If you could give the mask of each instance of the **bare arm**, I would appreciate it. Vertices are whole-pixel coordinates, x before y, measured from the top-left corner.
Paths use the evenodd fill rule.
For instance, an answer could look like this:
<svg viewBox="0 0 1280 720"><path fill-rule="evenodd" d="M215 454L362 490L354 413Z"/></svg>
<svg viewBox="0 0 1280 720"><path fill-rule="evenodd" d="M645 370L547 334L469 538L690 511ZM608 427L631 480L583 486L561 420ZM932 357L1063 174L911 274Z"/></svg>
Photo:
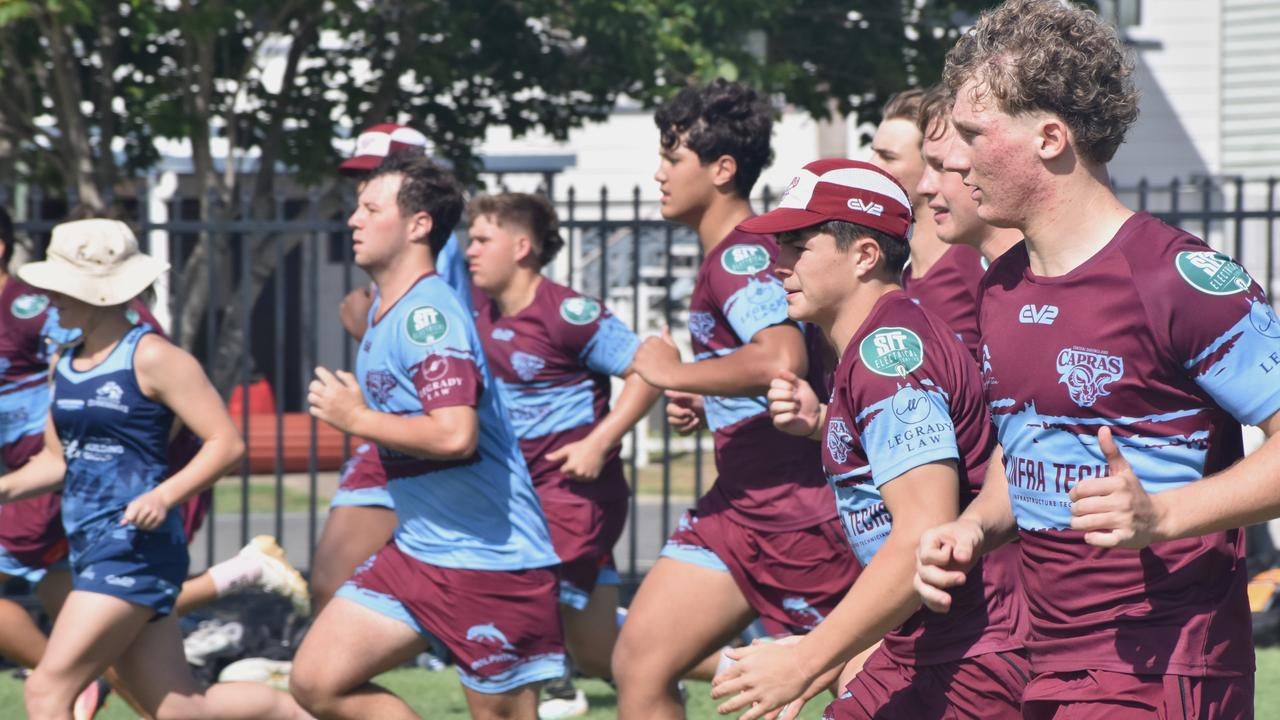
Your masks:
<svg viewBox="0 0 1280 720"><path fill-rule="evenodd" d="M1108 428L1099 431L1099 442L1108 461L1109 476L1080 481L1071 491L1073 519L1071 528L1086 531L1086 541L1098 546L1140 549L1154 542L1202 535L1241 527L1280 516L1280 415L1279 411L1259 424L1268 438L1260 449L1225 470L1181 487L1154 495L1148 494L1114 442Z"/></svg>
<svg viewBox="0 0 1280 720"><path fill-rule="evenodd" d="M474 407L463 405L438 408L420 416L402 416L375 411L366 405L355 376L345 370L334 373L318 366L315 380L310 384L308 400L311 414L342 431L368 440L386 448L416 457L434 460L458 460L468 458L475 453L479 440L478 417Z"/></svg>
<svg viewBox="0 0 1280 720"><path fill-rule="evenodd" d="M982 490L957 519L927 530L921 535L916 557L916 573L913 582L916 591L929 610L945 614L951 607L950 589L963 585L969 572L980 557L1013 540L1017 534L1017 524L1012 512L1004 469L1002 448L997 444L989 460Z"/></svg>
<svg viewBox="0 0 1280 720"><path fill-rule="evenodd" d="M648 338L638 351L632 367L649 382L660 388L705 395L732 396L761 396L768 391L771 381L784 369L802 378L807 371L808 361L803 336L794 325L784 324L769 327L757 332L750 341L730 354L682 364L673 346L663 347L663 339Z"/></svg>
<svg viewBox="0 0 1280 720"><path fill-rule="evenodd" d="M162 502L166 511L209 487L243 456L245 445L225 406L200 365L191 355L158 335L148 334L141 339L135 354L135 370L140 387L144 395L171 408L181 423L203 440L202 447L184 467L159 485L151 492Z"/></svg>
<svg viewBox="0 0 1280 720"><path fill-rule="evenodd" d="M57 435L51 417L46 422L44 434L44 445L41 451L20 468L0 477L0 503L7 503L38 495L58 489L63 483L66 467L62 446Z"/></svg>
<svg viewBox="0 0 1280 720"><path fill-rule="evenodd" d="M797 698L810 698L824 690L844 664L907 620L921 605L910 584L915 572L915 551L925 530L955 518L958 510L958 471L954 460L920 465L881 487L882 498L893 519L893 527L885 541L842 600L818 626L795 644L770 644L754 646L731 653L740 657L739 663L725 672L712 690L715 697L737 696L719 707L722 713L751 708L742 718L756 718Z"/></svg>
<svg viewBox="0 0 1280 720"><path fill-rule="evenodd" d="M588 482L595 480L601 471L609 451L621 442L622 438L649 410L660 394L660 390L646 383L642 377L629 368L623 373L624 385L617 402L611 411L595 425L586 437L563 446L547 455L548 461L561 463L561 471L574 480Z"/></svg>

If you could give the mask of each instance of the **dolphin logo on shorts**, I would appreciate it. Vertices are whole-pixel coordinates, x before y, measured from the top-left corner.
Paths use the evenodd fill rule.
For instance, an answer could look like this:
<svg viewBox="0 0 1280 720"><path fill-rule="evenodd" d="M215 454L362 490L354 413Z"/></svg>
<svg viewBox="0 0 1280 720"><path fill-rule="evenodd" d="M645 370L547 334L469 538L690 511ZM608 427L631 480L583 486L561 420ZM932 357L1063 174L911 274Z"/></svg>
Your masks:
<svg viewBox="0 0 1280 720"><path fill-rule="evenodd" d="M494 623L485 623L487 624L476 625L469 628L466 635L466 640L471 641L478 642L485 645L510 650L515 650L514 646L511 645L503 633L498 629Z"/></svg>

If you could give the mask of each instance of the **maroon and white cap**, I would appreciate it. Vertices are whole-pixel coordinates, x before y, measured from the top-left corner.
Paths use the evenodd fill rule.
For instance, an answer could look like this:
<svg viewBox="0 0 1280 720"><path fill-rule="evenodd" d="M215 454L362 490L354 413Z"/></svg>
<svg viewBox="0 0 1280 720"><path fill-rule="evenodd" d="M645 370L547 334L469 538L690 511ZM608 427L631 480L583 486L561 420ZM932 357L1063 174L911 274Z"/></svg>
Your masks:
<svg viewBox="0 0 1280 720"><path fill-rule="evenodd" d="M407 126L391 123L383 123L368 127L357 136L355 153L351 158L340 164L339 168L343 173L354 174L366 172L377 168L387 156L394 152L409 150L425 151L428 146L428 140L424 134Z"/></svg>
<svg viewBox="0 0 1280 720"><path fill-rule="evenodd" d="M907 192L891 174L867 162L838 158L817 160L806 165L788 185L775 209L745 221L737 226L740 231L762 234L773 234L815 226L831 220L846 221L881 231L905 240L909 239L913 216Z"/></svg>

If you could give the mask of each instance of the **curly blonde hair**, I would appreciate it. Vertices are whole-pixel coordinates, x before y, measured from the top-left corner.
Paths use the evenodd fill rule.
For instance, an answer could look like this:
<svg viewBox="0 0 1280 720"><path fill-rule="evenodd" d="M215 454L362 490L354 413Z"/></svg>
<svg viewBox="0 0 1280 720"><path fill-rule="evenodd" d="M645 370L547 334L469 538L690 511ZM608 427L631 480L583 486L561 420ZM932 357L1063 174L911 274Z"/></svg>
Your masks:
<svg viewBox="0 0 1280 720"><path fill-rule="evenodd" d="M1138 116L1138 94L1133 84L1134 64L1114 30L1092 11L1061 0L1010 0L982 14L974 28L964 35L948 53L943 75L944 82L953 97L968 81L975 80L974 94L989 91L1002 111L1013 115L1040 110L1058 115L1072 131L1078 152L1098 164L1109 162Z"/></svg>

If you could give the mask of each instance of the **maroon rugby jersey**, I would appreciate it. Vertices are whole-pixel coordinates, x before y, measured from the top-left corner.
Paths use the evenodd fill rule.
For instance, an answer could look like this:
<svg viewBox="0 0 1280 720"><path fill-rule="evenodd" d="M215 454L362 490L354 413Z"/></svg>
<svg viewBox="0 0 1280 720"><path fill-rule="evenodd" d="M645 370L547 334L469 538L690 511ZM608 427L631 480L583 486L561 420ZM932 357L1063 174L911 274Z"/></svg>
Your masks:
<svg viewBox="0 0 1280 720"><path fill-rule="evenodd" d="M943 320L916 305L905 293L896 290L883 296L853 337L836 370L832 395L828 407L822 456L825 472L835 491L841 520L852 548L865 568L892 531L892 519L879 489L913 469L932 462L955 460L959 473L959 505L962 510L980 485L995 441L977 367ZM896 661L908 665L936 664L1022 646L1019 630L1021 610L1007 565L993 570L984 559L970 575L965 585L952 591L953 601L950 612L942 616L923 608L884 638L883 650Z"/></svg>
<svg viewBox="0 0 1280 720"><path fill-rule="evenodd" d="M538 284L532 304L515 315L501 316L497 304L486 296L476 296L477 330L536 488L542 501L585 499L600 501L624 499L629 494L617 446L609 451L599 477L593 482L577 482L565 476L558 463L547 461L547 454L586 437L609 411L611 376L621 376L629 369L639 342L635 334L596 300L543 277Z"/></svg>
<svg viewBox="0 0 1280 720"><path fill-rule="evenodd" d="M984 279L980 310L983 379L1002 445L1012 506L1020 529L1023 583L1032 625L1028 647L1035 672L1095 669L1139 674L1234 675L1251 673L1254 668L1241 530L1155 544L1141 551L1099 549L1086 544L1082 533L1070 530L1070 489L1077 481L1109 473L1096 439L1099 427L1110 426L1121 450L1149 493L1180 487L1226 467L1242 456L1240 422L1257 423L1280 410L1280 320L1242 267L1185 232L1141 212L1129 218L1106 246L1077 268L1057 278L1032 274L1025 245L1018 245L996 261Z"/></svg>
<svg viewBox="0 0 1280 720"><path fill-rule="evenodd" d="M714 436L718 479L698 504L698 513L728 512L742 525L767 530L793 530L816 525L835 516L835 502L823 478L818 447L814 442L782 433L773 426L765 396L735 397L704 396L704 406L708 425ZM787 302L780 282L771 271L778 252L775 238L735 230L706 255L700 269L690 303L689 324L695 361L729 355L748 343L758 332L778 324L796 325L787 316Z"/></svg>
<svg viewBox="0 0 1280 720"><path fill-rule="evenodd" d="M909 265L903 272L901 280L903 288L911 298L944 320L976 359L978 352L977 302L981 281L985 271L985 263L980 253L971 246L956 244L950 246L942 256L922 277L912 277Z"/></svg>

